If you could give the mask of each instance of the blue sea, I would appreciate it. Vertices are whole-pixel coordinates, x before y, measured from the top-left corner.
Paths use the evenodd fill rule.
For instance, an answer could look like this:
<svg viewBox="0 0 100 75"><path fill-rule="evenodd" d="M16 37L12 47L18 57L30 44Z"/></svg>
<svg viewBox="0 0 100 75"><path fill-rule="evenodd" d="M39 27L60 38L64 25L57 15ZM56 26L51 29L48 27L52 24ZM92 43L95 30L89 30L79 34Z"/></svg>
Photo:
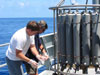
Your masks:
<svg viewBox="0 0 100 75"><path fill-rule="evenodd" d="M37 22L41 20L45 20L46 21L48 25L48 29L43 33L40 35L49 34L47 33L52 33L53 31L53 18L0 18L0 44L9 43L11 37L17 30L26 26L28 22L32 20L37 21ZM0 65L5 63L5 53L7 49L8 46L4 46L6 47L0 47ZM7 65L6 67L0 68L0 75L9 75L8 72Z"/></svg>

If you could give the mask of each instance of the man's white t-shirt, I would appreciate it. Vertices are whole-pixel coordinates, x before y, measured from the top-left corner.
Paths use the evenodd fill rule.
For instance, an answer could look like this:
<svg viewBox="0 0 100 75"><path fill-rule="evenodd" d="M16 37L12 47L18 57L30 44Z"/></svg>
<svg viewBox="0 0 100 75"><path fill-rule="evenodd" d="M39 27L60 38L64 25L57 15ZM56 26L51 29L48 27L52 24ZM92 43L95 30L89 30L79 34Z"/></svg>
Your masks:
<svg viewBox="0 0 100 75"><path fill-rule="evenodd" d="M12 37L10 41L10 46L9 44L8 48L6 52L6 56L11 60L22 60L20 58L16 57L16 49L21 50L24 55L25 55L29 48L31 44L35 44L34 40L34 36L28 36L26 32L26 28L27 27L23 28L15 32L15 33Z"/></svg>

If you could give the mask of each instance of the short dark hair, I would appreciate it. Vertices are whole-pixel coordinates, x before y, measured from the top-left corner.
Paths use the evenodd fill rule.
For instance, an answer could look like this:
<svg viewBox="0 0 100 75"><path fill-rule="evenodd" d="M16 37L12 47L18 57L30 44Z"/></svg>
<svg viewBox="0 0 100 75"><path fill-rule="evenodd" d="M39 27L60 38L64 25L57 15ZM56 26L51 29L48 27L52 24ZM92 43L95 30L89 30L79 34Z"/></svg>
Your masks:
<svg viewBox="0 0 100 75"><path fill-rule="evenodd" d="M39 28L47 29L48 27L47 23L43 20L42 20L38 22L38 25L41 27Z"/></svg>
<svg viewBox="0 0 100 75"><path fill-rule="evenodd" d="M31 29L33 31L39 31L39 26L37 22L35 21L29 21L26 27L27 29Z"/></svg>

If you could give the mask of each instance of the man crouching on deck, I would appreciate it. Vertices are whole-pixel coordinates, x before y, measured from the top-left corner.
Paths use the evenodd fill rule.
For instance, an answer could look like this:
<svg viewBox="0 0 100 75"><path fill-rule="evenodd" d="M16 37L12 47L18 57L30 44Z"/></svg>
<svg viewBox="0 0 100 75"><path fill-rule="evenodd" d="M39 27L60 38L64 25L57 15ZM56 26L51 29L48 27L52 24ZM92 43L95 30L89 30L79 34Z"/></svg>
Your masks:
<svg viewBox="0 0 100 75"><path fill-rule="evenodd" d="M10 43L6 52L6 60L8 67L8 68L10 75L22 75L22 71L21 67L22 61L24 61L28 63L32 66L36 67L36 69L38 65L37 62L36 62L33 60L25 56L25 55L27 52L29 48L29 46L32 52L36 57L38 60L42 60L42 57L41 57L36 49L34 39L33 41L34 37L34 34L35 36L38 32L40 28L39 29L38 23L34 21L30 21L27 25L27 26L15 32L15 33L12 37L10 41Z"/></svg>

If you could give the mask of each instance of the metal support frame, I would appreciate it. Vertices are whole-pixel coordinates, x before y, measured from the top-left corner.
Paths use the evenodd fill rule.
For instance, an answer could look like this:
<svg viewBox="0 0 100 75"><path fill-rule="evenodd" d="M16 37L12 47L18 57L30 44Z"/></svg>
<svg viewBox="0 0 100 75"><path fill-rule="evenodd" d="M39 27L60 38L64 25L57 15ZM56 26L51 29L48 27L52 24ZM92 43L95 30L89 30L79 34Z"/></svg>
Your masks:
<svg viewBox="0 0 100 75"><path fill-rule="evenodd" d="M48 9L54 10L55 9L56 10L61 8L65 8L65 9L69 7L73 7L77 9L80 7L100 7L100 4L89 4L87 5L67 5L56 7L51 7Z"/></svg>
<svg viewBox="0 0 100 75"><path fill-rule="evenodd" d="M87 13L87 10L94 10L94 7L98 9L100 8L100 5L98 4L94 4L88 5L87 2L88 4L88 0L86 1L86 5L67 5L61 6L64 0L60 0L62 1L58 4L56 5L58 6L48 8L52 10L53 10L53 15L54 23L54 51L55 49L54 53L55 51L54 55L54 59L56 59L56 56L58 60L57 61L57 66L56 68L56 64L54 68L50 68L54 71L55 71L55 74L57 71L58 75L61 74L70 74L68 73L64 73L66 72L59 71L59 56L57 48L58 46L56 40L58 40L58 36L56 39L55 29L56 29L55 27L57 27L57 31L58 33L58 23L57 25L58 17L58 11L61 10L70 10L68 9L73 10L78 10L76 9L81 10L85 10ZM56 20L56 26L55 23L55 18ZM73 75L75 74L71 74L69 75ZM84 8L83 9L83 7L84 7ZM90 7L91 7L91 8L90 9ZM56 53L57 53L57 54L56 55ZM55 63L56 63L56 62L55 61Z"/></svg>
<svg viewBox="0 0 100 75"><path fill-rule="evenodd" d="M54 31L53 29L54 33L54 61L56 58L56 46L55 37L56 39L55 35L56 37L55 30L55 10L53 10L53 15L54 27ZM56 66L53 67L56 69ZM55 60L54 63L56 63ZM56 71L55 72L56 74Z"/></svg>

